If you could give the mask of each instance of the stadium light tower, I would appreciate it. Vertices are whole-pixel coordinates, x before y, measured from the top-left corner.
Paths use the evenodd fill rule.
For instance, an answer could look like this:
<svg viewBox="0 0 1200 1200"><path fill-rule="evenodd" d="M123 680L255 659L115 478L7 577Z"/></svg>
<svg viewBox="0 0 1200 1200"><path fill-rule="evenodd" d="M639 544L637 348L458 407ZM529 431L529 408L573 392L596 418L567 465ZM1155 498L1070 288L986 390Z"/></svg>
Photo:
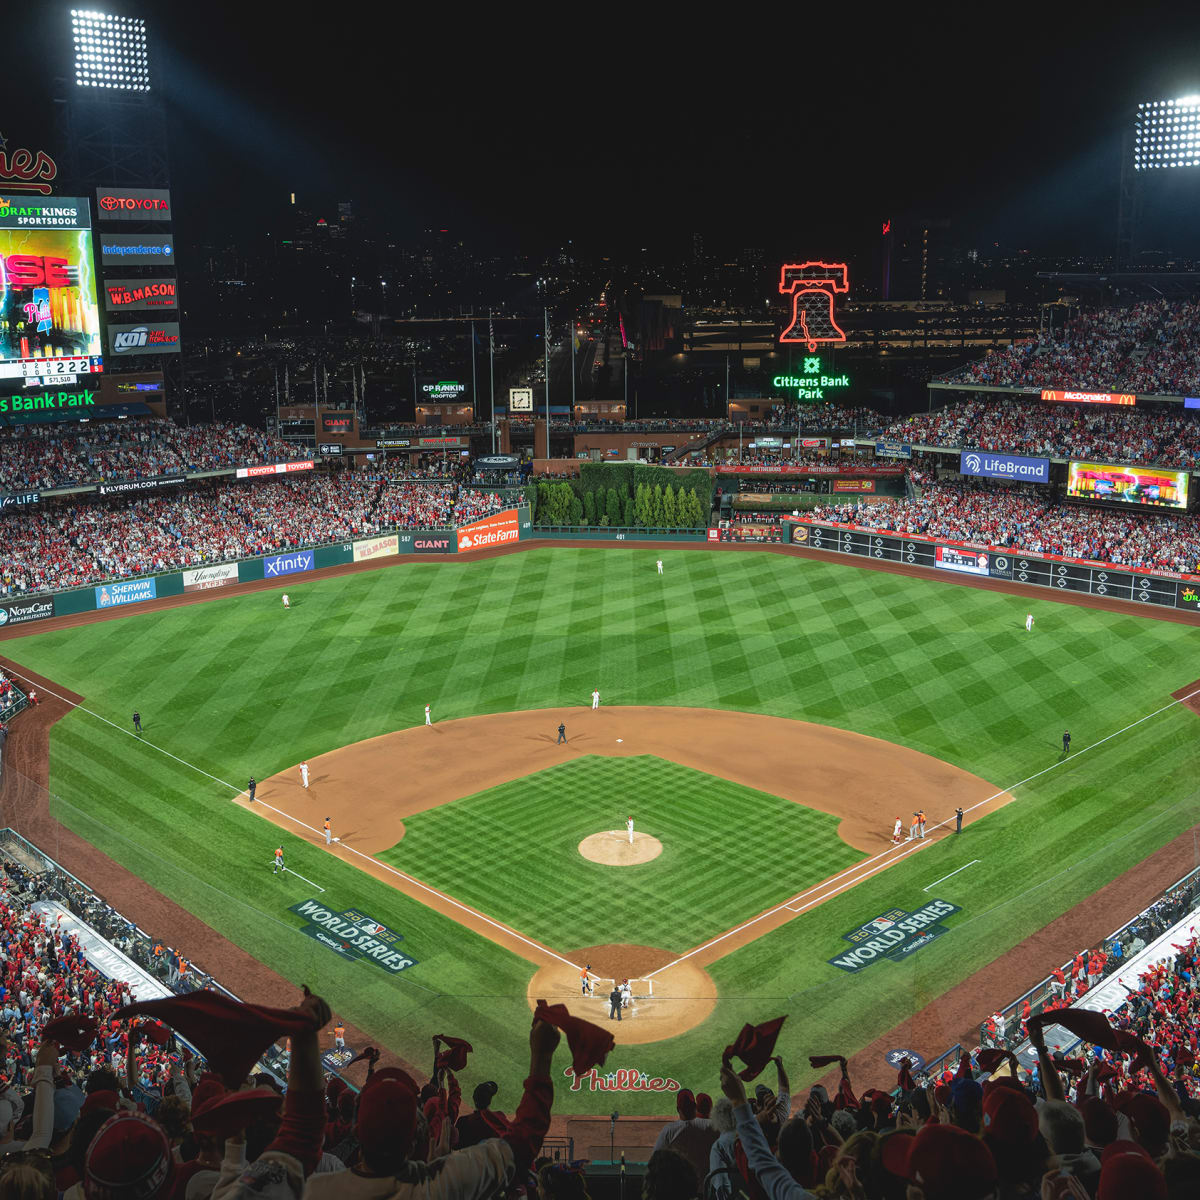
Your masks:
<svg viewBox="0 0 1200 1200"><path fill-rule="evenodd" d="M136 92L149 92L150 79L145 20L138 18L87 10L71 10L75 82L77 86Z"/></svg>
<svg viewBox="0 0 1200 1200"><path fill-rule="evenodd" d="M1133 259L1142 220L1146 181L1152 177L1166 172L1193 171L1200 166L1200 94L1190 94L1175 99L1146 101L1138 104L1131 131L1123 138L1118 227L1118 266L1125 266Z"/></svg>

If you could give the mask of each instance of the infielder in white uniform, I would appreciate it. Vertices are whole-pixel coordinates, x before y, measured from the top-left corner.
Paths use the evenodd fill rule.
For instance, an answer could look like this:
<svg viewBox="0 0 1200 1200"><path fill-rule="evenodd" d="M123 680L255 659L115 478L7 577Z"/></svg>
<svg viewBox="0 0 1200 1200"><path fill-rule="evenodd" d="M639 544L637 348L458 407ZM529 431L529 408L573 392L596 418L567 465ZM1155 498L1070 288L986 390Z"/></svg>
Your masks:
<svg viewBox="0 0 1200 1200"><path fill-rule="evenodd" d="M424 709L425 715L425 725L428 726L432 725L430 705L427 704Z"/></svg>
<svg viewBox="0 0 1200 1200"><path fill-rule="evenodd" d="M598 710L600 702L600 694L597 688L592 691L592 711Z"/></svg>
<svg viewBox="0 0 1200 1200"><path fill-rule="evenodd" d="M303 787L307 789L309 786L309 768L308 763L305 761L300 764L300 769Z"/></svg>
<svg viewBox="0 0 1200 1200"><path fill-rule="evenodd" d="M282 604L285 609L290 609L290 600L288 594L284 593L282 597Z"/></svg>
<svg viewBox="0 0 1200 1200"><path fill-rule="evenodd" d="M900 844L902 840L902 822L901 818L896 818L893 834L893 844Z"/></svg>
<svg viewBox="0 0 1200 1200"><path fill-rule="evenodd" d="M656 564L657 566L657 572L659 575L663 575L663 564L662 560L657 560Z"/></svg>
<svg viewBox="0 0 1200 1200"><path fill-rule="evenodd" d="M1027 632L1031 632L1033 627L1034 619L1031 613L1026 615L1025 626Z"/></svg>
<svg viewBox="0 0 1200 1200"><path fill-rule="evenodd" d="M633 845L634 839L634 819L630 816L629 816L626 823L628 835L629 844Z"/></svg>

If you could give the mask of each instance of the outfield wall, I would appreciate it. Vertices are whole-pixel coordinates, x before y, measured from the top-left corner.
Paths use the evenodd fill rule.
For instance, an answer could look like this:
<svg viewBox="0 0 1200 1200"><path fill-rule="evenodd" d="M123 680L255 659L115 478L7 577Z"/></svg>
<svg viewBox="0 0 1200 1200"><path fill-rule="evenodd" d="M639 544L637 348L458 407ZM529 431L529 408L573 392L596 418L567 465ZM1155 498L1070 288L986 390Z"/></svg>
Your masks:
<svg viewBox="0 0 1200 1200"><path fill-rule="evenodd" d="M1046 554L1036 555L1005 547L946 541L892 531L788 518L784 523L789 543L814 549L943 570L951 574L995 579L1191 611L1200 613L1200 576L1113 565Z"/></svg>

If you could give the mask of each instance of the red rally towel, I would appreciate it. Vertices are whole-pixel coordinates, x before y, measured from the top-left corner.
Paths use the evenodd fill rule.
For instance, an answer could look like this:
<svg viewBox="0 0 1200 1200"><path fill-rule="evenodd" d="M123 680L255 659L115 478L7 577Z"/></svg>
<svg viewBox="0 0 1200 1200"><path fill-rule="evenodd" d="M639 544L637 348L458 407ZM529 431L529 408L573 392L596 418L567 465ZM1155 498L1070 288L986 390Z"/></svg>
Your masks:
<svg viewBox="0 0 1200 1200"><path fill-rule="evenodd" d="M907 1092L914 1090L915 1083L911 1074L912 1060L905 1056L900 1062L897 1080L897 1085L902 1091Z"/></svg>
<svg viewBox="0 0 1200 1200"><path fill-rule="evenodd" d="M809 1055L810 1067L816 1069L838 1063L844 1073L846 1066L846 1057L837 1055Z"/></svg>
<svg viewBox="0 0 1200 1200"><path fill-rule="evenodd" d="M534 1020L543 1020L561 1030L565 1035L572 1054L572 1070L577 1077L604 1063L606 1056L615 1048L615 1040L610 1032L592 1023L570 1015L566 1006L562 1004L548 1005L544 999L538 999Z"/></svg>
<svg viewBox="0 0 1200 1200"><path fill-rule="evenodd" d="M232 1089L239 1088L257 1060L270 1044L281 1038L314 1030L311 1018L294 1011L241 1003L219 993L200 991L189 995L131 1004L117 1010L117 1017L149 1016L176 1030L194 1044L206 1057L212 1069Z"/></svg>
<svg viewBox="0 0 1200 1200"><path fill-rule="evenodd" d="M98 1026L93 1018L73 1014L57 1018L48 1022L43 1029L43 1040L55 1042L65 1049L78 1052L85 1050L96 1037Z"/></svg>
<svg viewBox="0 0 1200 1200"><path fill-rule="evenodd" d="M1040 1029L1049 1024L1056 1024L1092 1044L1114 1052L1121 1051L1116 1032L1103 1014L1079 1009L1060 1009L1049 1013L1045 1012L1034 1015L1028 1021L1029 1029Z"/></svg>
<svg viewBox="0 0 1200 1200"><path fill-rule="evenodd" d="M1016 1059L1012 1052L998 1048L986 1048L978 1051L975 1056L976 1062L979 1068L990 1073L995 1072L1002 1062L1009 1061L1015 1076L1017 1064Z"/></svg>
<svg viewBox="0 0 1200 1200"><path fill-rule="evenodd" d="M755 1079L771 1059L785 1016L757 1025L745 1024L734 1043L725 1048L723 1059L726 1064L735 1055L747 1065L738 1075L743 1081Z"/></svg>
<svg viewBox="0 0 1200 1200"><path fill-rule="evenodd" d="M435 1063L436 1069L447 1069L459 1072L465 1068L468 1056L473 1050L472 1044L462 1039L445 1035L436 1035L437 1040L444 1044L445 1048L437 1053Z"/></svg>

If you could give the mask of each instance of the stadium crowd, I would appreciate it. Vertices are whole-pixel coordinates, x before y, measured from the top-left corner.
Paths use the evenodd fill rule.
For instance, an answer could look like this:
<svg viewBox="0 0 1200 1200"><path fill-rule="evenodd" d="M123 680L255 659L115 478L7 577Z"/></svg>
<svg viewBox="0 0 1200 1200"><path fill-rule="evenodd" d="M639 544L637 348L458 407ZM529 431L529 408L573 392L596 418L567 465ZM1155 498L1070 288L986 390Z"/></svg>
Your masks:
<svg viewBox="0 0 1200 1200"><path fill-rule="evenodd" d="M1169 395L1200 395L1200 369L1197 365L1197 350L1200 346L1200 301L1176 302L1159 299L1120 308L1103 309L1081 315L1070 321L1061 335L994 351L949 379L992 386L1028 386Z"/></svg>
<svg viewBox="0 0 1200 1200"><path fill-rule="evenodd" d="M100 481L135 479L304 458L294 445L246 425L214 424L183 427L169 420L148 418L73 425L28 424L0 430L0 491L42 490Z"/></svg>
<svg viewBox="0 0 1200 1200"><path fill-rule="evenodd" d="M984 400L966 400L927 414L916 414L889 426L885 436L905 442L957 449L980 449L1050 458L1083 459L1195 469L1200 463L1200 418L1194 410L1182 410L1162 405L1148 408L1048 403L1032 400L991 398Z"/></svg>
<svg viewBox="0 0 1200 1200"><path fill-rule="evenodd" d="M1035 554L1051 554L1121 565L1194 573L1200 560L1200 517L1194 514L1167 516L1124 512L1053 503L1045 492L1031 486L964 482L953 483L925 481L917 498L879 499L869 504L828 504L811 509L812 519L955 541L1018 549Z"/></svg>
<svg viewBox="0 0 1200 1200"><path fill-rule="evenodd" d="M247 482L205 482L179 492L110 501L65 502L12 510L4 516L0 538L0 596L52 591L373 535L398 528L442 528L481 517L509 506L501 495L456 486L409 482L366 472L345 471L332 474L315 473Z"/></svg>

